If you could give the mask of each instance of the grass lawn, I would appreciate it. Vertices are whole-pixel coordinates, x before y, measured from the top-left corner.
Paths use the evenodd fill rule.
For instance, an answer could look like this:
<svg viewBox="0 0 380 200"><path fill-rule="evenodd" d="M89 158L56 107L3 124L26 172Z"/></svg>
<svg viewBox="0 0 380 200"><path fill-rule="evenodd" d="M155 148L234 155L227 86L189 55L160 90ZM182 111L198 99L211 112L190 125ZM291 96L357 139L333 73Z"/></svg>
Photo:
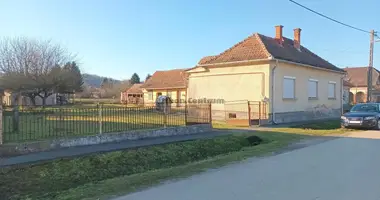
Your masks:
<svg viewBox="0 0 380 200"><path fill-rule="evenodd" d="M63 199L67 200L86 199L104 199L133 192L159 183L166 180L185 177L233 162L240 161L249 157L265 155L278 150L292 143L308 136L270 132L238 132L231 135L202 140L198 140L140 148L135 150L121 151L70 159L64 159L38 165L0 169L0 194L9 199ZM247 137L255 135L263 139L261 144L254 146L247 142Z"/></svg>
<svg viewBox="0 0 380 200"><path fill-rule="evenodd" d="M210 139L198 140L153 146L129 150L59 160L41 164L0 169L0 194L9 199L60 199L65 200L88 199L105 199L130 193L161 183L162 181L187 177L197 173L203 172L211 168L216 168L234 162L240 161L250 157L268 155L283 148L296 141L314 136L322 136L341 134L348 130L340 129L338 121L329 121L284 128L267 129L260 131L231 131L233 135L221 136ZM249 143L247 138L253 135L258 136L264 140L261 144L254 146ZM230 126L220 124L215 126L219 128L235 128Z"/></svg>
<svg viewBox="0 0 380 200"><path fill-rule="evenodd" d="M98 108L88 107L77 108L73 107L62 107L58 108L47 108L43 110L39 109L29 110L20 110L19 119L18 131L13 128L13 111L4 111L3 123L4 139L5 143L45 139L48 138L55 138L73 136L91 135L100 133L99 112ZM133 130L145 129L162 128L166 122L166 126L181 126L185 125L185 116L183 110L177 110L173 109L171 113L165 116L153 108L140 108L104 107L101 114L102 128L103 133L117 132Z"/></svg>

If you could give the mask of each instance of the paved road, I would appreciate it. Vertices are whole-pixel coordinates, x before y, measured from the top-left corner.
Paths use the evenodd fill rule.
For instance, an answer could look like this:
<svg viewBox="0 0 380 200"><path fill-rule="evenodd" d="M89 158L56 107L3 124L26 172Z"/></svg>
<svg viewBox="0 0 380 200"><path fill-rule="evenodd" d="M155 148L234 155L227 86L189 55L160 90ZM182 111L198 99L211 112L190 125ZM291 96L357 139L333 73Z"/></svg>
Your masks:
<svg viewBox="0 0 380 200"><path fill-rule="evenodd" d="M336 200L340 199L349 200L380 200L380 131L354 132L351 137L339 138L303 148L269 157L251 159L242 163L231 165L218 170L214 170L179 181L164 184L160 186L119 198L116 200L146 200L150 199L161 200L244 200L248 199L263 200L278 200L282 199L301 200Z"/></svg>

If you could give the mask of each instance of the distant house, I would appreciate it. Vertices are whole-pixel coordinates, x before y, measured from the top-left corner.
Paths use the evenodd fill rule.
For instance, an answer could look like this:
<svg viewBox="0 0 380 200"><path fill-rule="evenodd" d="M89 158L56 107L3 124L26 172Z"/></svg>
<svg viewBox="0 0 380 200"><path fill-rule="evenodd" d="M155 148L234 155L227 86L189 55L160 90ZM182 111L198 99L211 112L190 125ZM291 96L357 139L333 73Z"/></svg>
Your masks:
<svg viewBox="0 0 380 200"><path fill-rule="evenodd" d="M121 100L120 98L121 103L130 104L142 104L144 103L144 99L143 97L144 95L141 86L144 84L134 84L133 86L128 89L124 92L121 92Z"/></svg>
<svg viewBox="0 0 380 200"><path fill-rule="evenodd" d="M345 105L353 103L352 99L352 95L350 95L350 89L355 86L347 80L344 80L343 83L343 104Z"/></svg>
<svg viewBox="0 0 380 200"><path fill-rule="evenodd" d="M33 104L30 98L26 96L22 96L18 99L16 98L16 94L8 90L5 90L3 94L3 100L2 98L3 105L7 106L18 105L28 106L32 106ZM46 98L46 102L45 102L47 106L52 105L58 105L61 101L63 104L67 103L68 98L68 94L63 94L55 93ZM37 96L36 98L35 96L35 106L39 106L43 105L43 101L42 98Z"/></svg>
<svg viewBox="0 0 380 200"><path fill-rule="evenodd" d="M185 101L187 97L187 75L185 71L187 69L173 69L175 70L160 71L156 71L141 87L144 94L144 105L154 105L157 98L162 95L169 97L176 106L182 105Z"/></svg>
<svg viewBox="0 0 380 200"><path fill-rule="evenodd" d="M194 68L187 70L189 75L188 82L188 98L197 99L201 98L214 99L225 99L224 104L212 103L213 117L218 113L229 118L237 118L237 106L231 107L236 101L254 102L256 106L245 110L241 117L245 119L251 119L259 113L266 113L268 122L281 123L318 119L339 118L342 112L342 84L345 71L337 67L301 45L301 28L294 29L294 38L290 39L283 36L283 26L276 26L274 38L257 33L250 36L219 54L202 58ZM228 103L230 107L226 108ZM258 105L267 105L262 107Z"/></svg>
<svg viewBox="0 0 380 200"><path fill-rule="evenodd" d="M347 74L345 80L351 84L349 95L349 101L352 103L359 103L366 102L367 100L368 78L368 67L347 67L343 69L345 70ZM375 68L373 68L372 75L372 96L371 98L373 102L380 102L380 71Z"/></svg>

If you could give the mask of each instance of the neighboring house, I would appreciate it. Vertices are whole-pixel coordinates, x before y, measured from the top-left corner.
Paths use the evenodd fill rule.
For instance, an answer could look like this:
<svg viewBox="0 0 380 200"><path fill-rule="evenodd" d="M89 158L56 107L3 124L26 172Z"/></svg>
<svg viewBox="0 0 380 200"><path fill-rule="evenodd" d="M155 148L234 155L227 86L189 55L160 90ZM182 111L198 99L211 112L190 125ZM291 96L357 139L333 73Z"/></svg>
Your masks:
<svg viewBox="0 0 380 200"><path fill-rule="evenodd" d="M6 90L5 89L3 96L3 105L8 106L17 105L17 102L16 95L10 91ZM46 105L55 105L59 104L59 97L64 97L60 99L66 99L67 101L68 96L66 95L61 95L57 93L50 95L46 100ZM18 99L18 105L28 106L32 106L33 105L32 102L29 97L25 96L20 96L22 97ZM42 105L42 98L41 98L37 96L35 99L35 105L38 106Z"/></svg>
<svg viewBox="0 0 380 200"><path fill-rule="evenodd" d="M347 80L343 80L343 103L344 105L354 103L351 101L353 100L349 98L351 97L352 99L352 95L350 95L350 90L353 86L354 87L352 83L351 83Z"/></svg>
<svg viewBox="0 0 380 200"><path fill-rule="evenodd" d="M158 96L162 95L170 97L173 103L177 106L183 105L185 101L187 96L186 92L187 88L187 75L185 72L186 69L173 69L175 70L161 71L156 71L141 87L143 91L144 95L144 105L154 105L156 100Z"/></svg>
<svg viewBox="0 0 380 200"><path fill-rule="evenodd" d="M121 100L120 98L121 103L130 104L142 104L144 103L143 92L141 86L144 84L134 84L134 85L124 92L121 92Z"/></svg>
<svg viewBox="0 0 380 200"><path fill-rule="evenodd" d="M343 69L345 70L347 74L345 79L349 82L350 82L352 86L351 85L349 96L349 102L352 103L362 103L367 101L368 71L368 67L347 67ZM372 101L376 102L380 102L380 73L377 69L373 68L372 75Z"/></svg>
<svg viewBox="0 0 380 200"><path fill-rule="evenodd" d="M256 33L252 35L218 55L204 58L192 69L186 70L189 74L188 83L188 98L224 99L226 103L241 100L267 103L268 122L280 123L325 118L339 117L342 111L342 83L345 72L317 55L301 45L301 28L294 29L294 39L285 38L282 34L283 26L276 26L275 38ZM213 104L211 109L227 112L225 116L236 117L233 111L227 110L226 104ZM251 112L259 112L256 107L251 108Z"/></svg>

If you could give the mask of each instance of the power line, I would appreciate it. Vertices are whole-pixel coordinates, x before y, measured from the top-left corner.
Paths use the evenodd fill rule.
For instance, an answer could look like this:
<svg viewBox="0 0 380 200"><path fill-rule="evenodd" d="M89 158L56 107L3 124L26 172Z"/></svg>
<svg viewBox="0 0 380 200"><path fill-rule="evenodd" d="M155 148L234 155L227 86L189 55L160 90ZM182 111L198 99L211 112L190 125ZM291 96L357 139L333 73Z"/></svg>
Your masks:
<svg viewBox="0 0 380 200"><path fill-rule="evenodd" d="M307 10L316 14L332 21L347 27L363 32L368 33L372 33L369 31L367 31L363 29L355 27L345 23L339 21L325 15L309 8L299 3L292 0L288 0L291 2Z"/></svg>

